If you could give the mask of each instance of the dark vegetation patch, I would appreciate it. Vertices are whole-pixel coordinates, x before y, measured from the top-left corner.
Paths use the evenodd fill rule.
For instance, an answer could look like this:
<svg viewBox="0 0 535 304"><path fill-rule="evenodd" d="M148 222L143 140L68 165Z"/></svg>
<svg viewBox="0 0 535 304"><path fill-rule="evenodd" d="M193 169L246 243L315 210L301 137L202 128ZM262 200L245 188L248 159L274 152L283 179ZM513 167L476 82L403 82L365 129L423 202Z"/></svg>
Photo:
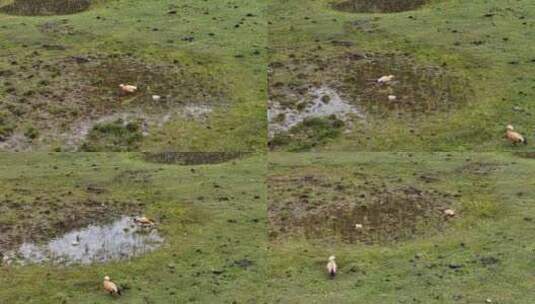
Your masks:
<svg viewBox="0 0 535 304"><path fill-rule="evenodd" d="M144 154L144 158L146 161L160 163L168 164L191 165L216 164L227 162L232 160L241 158L251 154L247 152L165 152L151 153L149 152Z"/></svg>
<svg viewBox="0 0 535 304"><path fill-rule="evenodd" d="M342 11L360 13L392 13L413 10L417 9L430 1L426 0L347 0L342 2L336 3L333 5L335 9Z"/></svg>
<svg viewBox="0 0 535 304"><path fill-rule="evenodd" d="M90 0L13 0L11 3L0 8L0 11L8 14L26 16L40 16L63 15L79 13L89 9L91 2Z"/></svg>
<svg viewBox="0 0 535 304"><path fill-rule="evenodd" d="M66 134L65 144L67 144L74 138L77 144L100 119L123 113L127 113L146 120L151 127L159 128L163 122L162 117L180 110L182 106L208 106L223 105L226 101L226 91L214 77L194 68L176 61L172 63L149 63L135 57L123 54L97 55L79 55L52 61L40 60L40 51L17 60L8 58L6 62L0 62L0 72L3 76L0 82L0 90L5 92L4 102L0 106L2 135L0 140L9 140L9 135L15 132L24 133L23 125L12 123L31 121L34 128L44 131L39 135L42 139L57 140L59 134ZM137 93L125 94L119 89L119 84L132 84L138 87ZM113 130L103 130L101 125L95 132L100 133ZM3 116L12 117L7 123ZM160 96L156 101L152 95Z"/></svg>
<svg viewBox="0 0 535 304"><path fill-rule="evenodd" d="M270 194L268 210L270 239L275 240L293 236L303 236L309 239L325 240L339 239L347 243L362 242L367 244L378 243L385 243L410 239L434 231L439 231L444 228L447 220L442 212L453 203L453 195L429 189L424 190L408 185L388 185L365 178L361 183L355 183L343 178L336 179L315 175L303 176L271 176L267 182ZM358 223L363 228L355 228Z"/></svg>
<svg viewBox="0 0 535 304"><path fill-rule="evenodd" d="M81 151L92 152L104 151L115 152L119 152L134 151L139 149L139 145L143 137L141 130L141 125L142 121L126 122L121 119L115 121L110 123L97 124L92 128L81 147Z"/></svg>
<svg viewBox="0 0 535 304"><path fill-rule="evenodd" d="M13 249L25 242L42 242L53 238L75 229L79 229L91 224L104 224L112 221L125 213L138 211L142 207L140 203L130 203L113 200L104 200L97 198L90 198L76 201L65 198L37 196L31 200L20 198L5 197L0 202L0 212L2 216L0 223L0 253ZM87 186L87 191L96 194L91 186Z"/></svg>
<svg viewBox="0 0 535 304"><path fill-rule="evenodd" d="M334 115L329 117L323 118L316 117L314 118L308 118L297 125L291 128L288 132L284 132L277 134L269 140L269 149L276 150L284 146L290 151L305 151L324 144L330 140L336 138L342 133L345 123Z"/></svg>

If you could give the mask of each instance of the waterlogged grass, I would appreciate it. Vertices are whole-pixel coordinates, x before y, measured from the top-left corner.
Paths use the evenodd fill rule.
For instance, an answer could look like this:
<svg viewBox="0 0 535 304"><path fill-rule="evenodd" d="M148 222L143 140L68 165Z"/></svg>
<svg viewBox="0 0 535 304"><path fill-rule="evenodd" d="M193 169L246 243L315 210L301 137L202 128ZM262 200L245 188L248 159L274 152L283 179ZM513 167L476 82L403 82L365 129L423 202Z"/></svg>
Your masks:
<svg viewBox="0 0 535 304"><path fill-rule="evenodd" d="M0 113L6 113L12 119L0 121L1 136L0 149L12 151L78 150L85 136L97 122L110 116L127 116L128 120L145 119L149 127L148 135L143 137L135 150L226 151L260 150L265 146L266 119L265 114L266 86L265 80L267 28L265 22L265 2L261 1L159 1L92 1L88 10L66 15L50 12L38 17L0 13L0 34L3 38L0 50ZM122 97L117 86L122 82L139 86L139 93ZM31 124L42 132L33 140L25 136L25 124ZM14 3L3 1L0 6L4 8ZM157 101L152 100L152 95L161 96ZM18 4L32 1L17 0ZM100 151L120 150L104 148ZM38 6L47 6L42 0ZM197 115L200 107L203 115Z"/></svg>
<svg viewBox="0 0 535 304"><path fill-rule="evenodd" d="M371 151L469 151L528 150L533 148L530 143L527 147L513 147L503 139L505 126L511 123L529 139L533 138L535 129L532 117L535 110L532 101L534 94L531 75L535 68L532 51L533 31L532 16L535 12L535 5L530 1L457 1L430 1L418 9L396 13L357 13L336 10L332 5L344 1L285 1L271 0L269 6L269 36L271 73L270 78L270 99L296 106L300 101L299 95L303 88L327 85L334 86L350 102L360 106L374 106L366 111L364 119L356 119L351 130L313 150L346 151L350 150ZM400 113L380 110L388 106L411 105L405 102L416 102L417 113ZM373 80L389 73L398 76L399 82L388 86L375 86ZM446 100L457 107L446 110L427 110L427 103ZM357 64L371 62L378 68L363 71L355 66L352 73L345 72ZM397 95L397 101L391 102L385 97L390 94ZM290 88L290 98L284 98L284 88ZM402 62L380 59L382 58L402 58ZM278 150L291 150L293 146L289 145ZM411 64L405 65L403 58L407 58ZM369 79L358 79L364 73ZM366 91L372 92L371 98L365 95ZM425 75L425 80L416 80Z"/></svg>
<svg viewBox="0 0 535 304"><path fill-rule="evenodd" d="M512 303L527 304L533 302L533 261L535 220L534 197L535 160L506 154L486 153L362 153L273 153L269 155L268 202L271 248L269 255L268 303L484 303L488 298L494 303ZM452 219L441 218L430 221L424 212L430 203L454 209L457 215ZM336 255L339 269L336 279L330 281L324 269L329 255ZM407 206L396 206L395 211L388 208L395 205L396 196ZM380 238L382 231L389 231L389 226L396 229ZM384 211L375 215L371 212L378 206ZM414 218L411 212L416 206L420 210ZM412 189L408 196L398 189ZM413 233L403 236L406 229L413 229ZM377 194L369 196L374 188L380 190ZM302 222L308 222L308 230L301 226ZM364 226L360 229L355 229L356 222ZM381 218L384 222L374 222L375 218ZM426 219L434 225L424 225ZM357 206L368 206L364 210ZM396 240L390 237L401 236Z"/></svg>
<svg viewBox="0 0 535 304"><path fill-rule="evenodd" d="M126 261L86 266L14 265L0 267L1 303L196 303L250 303L261 297L266 276L266 235L265 192L263 180L265 173L265 157L255 155L219 164L191 166L145 162L143 154L115 153L82 153L70 154L22 153L0 155L1 181L0 210L0 226L2 230L0 248L3 253L7 245L14 246L22 240L44 241L55 236L61 236L64 230L77 229L89 224L98 224L123 215L145 214L156 221L159 234L165 239L161 248L149 254ZM125 288L122 298L114 298L102 290L102 279L106 274Z"/></svg>

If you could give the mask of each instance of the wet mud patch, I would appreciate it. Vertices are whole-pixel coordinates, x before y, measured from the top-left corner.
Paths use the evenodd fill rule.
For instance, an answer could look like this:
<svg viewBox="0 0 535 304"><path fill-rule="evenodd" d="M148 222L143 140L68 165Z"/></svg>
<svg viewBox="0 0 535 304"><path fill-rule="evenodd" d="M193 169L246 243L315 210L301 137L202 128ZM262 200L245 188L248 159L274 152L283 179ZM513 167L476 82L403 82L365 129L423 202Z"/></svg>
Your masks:
<svg viewBox="0 0 535 304"><path fill-rule="evenodd" d="M167 123L175 119L191 119L202 120L206 119L214 107L223 107L228 104L227 91L212 75L205 74L202 69L192 68L178 62L170 63L150 63L132 56L115 54L101 55L78 55L51 62L40 60L38 55L29 56L22 60L10 63L0 84L7 94L0 108L0 113L4 112L28 123L16 126L9 132L3 132L2 141L0 147L6 150L15 150L23 146L41 142L59 141L64 150L77 150L91 132L95 133L93 138L106 138L101 135L110 135L111 139L104 143L88 141L93 147L86 147L88 151L98 150L100 146L119 141L122 146L119 151L138 149L136 143L144 136L148 136L160 129ZM34 138L27 138L25 142L9 138L9 134L23 133L28 124L40 131ZM137 90L132 93L121 92L119 84L128 84L137 86ZM20 79L25 79L23 86Z"/></svg>
<svg viewBox="0 0 535 304"><path fill-rule="evenodd" d="M311 118L321 118L333 116L337 116L345 120L349 120L349 116L363 117L357 107L356 107L340 97L336 90L328 87L320 87L318 88L311 88L307 95L311 100L304 100L294 108L290 108L275 101L270 106L268 110L268 119L270 123L269 128L269 133L271 137L275 134L280 132L287 131L298 125L304 121Z"/></svg>
<svg viewBox="0 0 535 304"><path fill-rule="evenodd" d="M319 240L337 239L349 243L361 242L367 244L396 242L411 239L426 234L443 230L448 223L443 211L453 204L452 195L434 190L424 190L408 185L387 185L369 180L357 184L342 179L338 180L326 177L309 175L292 177L282 176L269 177L268 184L270 194L268 210L270 240L277 240L297 236Z"/></svg>
<svg viewBox="0 0 535 304"><path fill-rule="evenodd" d="M13 15L30 16L41 16L64 15L80 13L89 9L92 1L88 0L13 0L6 5L0 7L0 12L1 12Z"/></svg>
<svg viewBox="0 0 535 304"><path fill-rule="evenodd" d="M370 120L390 118L411 122L415 118L436 113L455 110L466 103L471 92L465 80L445 67L420 63L408 55L402 54L367 54L353 51L330 57L321 56L321 50L314 49L309 52L299 52L303 55L290 54L286 61L271 62L269 72L269 109L270 137L289 131L299 122L309 117L334 115L349 127L354 123L366 123ZM393 74L391 81L380 83L379 78Z"/></svg>
<svg viewBox="0 0 535 304"><path fill-rule="evenodd" d="M153 153L149 152L144 154L144 161L167 164L175 164L191 166L192 165L218 164L227 162L232 160L236 160L251 155L247 152L163 152Z"/></svg>
<svg viewBox="0 0 535 304"><path fill-rule="evenodd" d="M360 13L393 13L418 9L429 2L428 0L346 0L346 1L334 3L333 6L336 10L347 12Z"/></svg>
<svg viewBox="0 0 535 304"><path fill-rule="evenodd" d="M97 199L89 199L82 201L70 201L65 199L40 196L31 201L7 198L0 202L0 210L2 214L0 221L0 253L14 250L25 243L42 243L66 233L92 225L107 224L118 218L123 214L127 212L137 213L142 207L141 203L135 203L103 200ZM95 196L106 189L89 185L86 190Z"/></svg>
<svg viewBox="0 0 535 304"><path fill-rule="evenodd" d="M124 260L149 253L157 249L163 243L163 239L155 228L144 228L136 224L133 217L123 216L107 224L97 225L93 224L83 228L75 230L43 243L25 242L19 248L5 253L3 259L9 263L23 264L36 263L48 263L65 265L76 264L102 263L111 261Z"/></svg>

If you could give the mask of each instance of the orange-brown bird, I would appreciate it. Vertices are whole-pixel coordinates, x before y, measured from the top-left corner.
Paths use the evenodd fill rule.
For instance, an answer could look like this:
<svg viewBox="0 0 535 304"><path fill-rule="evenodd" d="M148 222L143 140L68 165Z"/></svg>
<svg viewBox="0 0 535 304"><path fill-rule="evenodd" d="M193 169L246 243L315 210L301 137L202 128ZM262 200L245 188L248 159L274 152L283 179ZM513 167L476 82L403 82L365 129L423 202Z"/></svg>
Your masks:
<svg viewBox="0 0 535 304"><path fill-rule="evenodd" d="M336 275L337 269L337 265L335 261L335 256L330 256L327 265L327 270L330 277L333 280Z"/></svg>
<svg viewBox="0 0 535 304"><path fill-rule="evenodd" d="M512 144L523 143L523 144L527 144L527 140L519 133L514 131L514 127L511 125L507 125L506 129L507 129L505 136Z"/></svg>
<svg viewBox="0 0 535 304"><path fill-rule="evenodd" d="M125 84L119 84L119 87L123 93L132 94L130 93L135 93L137 90L138 89L137 86Z"/></svg>
<svg viewBox="0 0 535 304"><path fill-rule="evenodd" d="M445 215L449 217L454 217L456 214L455 210L451 209L446 209L443 211L444 215Z"/></svg>
<svg viewBox="0 0 535 304"><path fill-rule="evenodd" d="M138 217L134 218L134 223L135 223L142 226L151 226L155 225L154 221L144 216L140 216L142 217Z"/></svg>
<svg viewBox="0 0 535 304"><path fill-rule="evenodd" d="M121 295L121 291L115 283L111 281L109 276L105 276L104 279L103 286L106 291L110 293L110 295Z"/></svg>

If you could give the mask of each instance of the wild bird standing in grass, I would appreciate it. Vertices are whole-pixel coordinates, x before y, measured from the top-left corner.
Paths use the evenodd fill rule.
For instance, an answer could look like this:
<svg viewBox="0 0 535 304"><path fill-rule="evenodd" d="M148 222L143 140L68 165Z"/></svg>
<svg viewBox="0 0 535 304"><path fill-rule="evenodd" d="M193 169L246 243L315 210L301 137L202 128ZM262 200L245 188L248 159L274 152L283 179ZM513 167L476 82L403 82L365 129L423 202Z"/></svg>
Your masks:
<svg viewBox="0 0 535 304"><path fill-rule="evenodd" d="M514 127L511 125L507 125L506 129L507 129L505 136L512 144L523 143L523 144L527 144L527 140L519 133L514 131Z"/></svg>
<svg viewBox="0 0 535 304"><path fill-rule="evenodd" d="M329 259L329 263L328 261L327 267L328 273L331 279L335 279L334 278L336 275L337 269L337 265L335 261L335 256L330 256Z"/></svg>
<svg viewBox="0 0 535 304"><path fill-rule="evenodd" d="M150 219L145 216L140 216L142 217L138 217L134 218L134 223L135 223L139 225L147 227L150 226L154 226L155 224L155 222L154 221Z"/></svg>
<svg viewBox="0 0 535 304"><path fill-rule="evenodd" d="M135 93L137 90L138 89L137 86L125 84L119 84L119 87L123 93L132 94L130 93Z"/></svg>
<svg viewBox="0 0 535 304"><path fill-rule="evenodd" d="M387 84L391 82L394 78L396 76L392 75L387 75L383 76L377 79L377 83L382 84Z"/></svg>
<svg viewBox="0 0 535 304"><path fill-rule="evenodd" d="M106 291L110 293L110 295L121 295L121 291L115 283L111 281L109 276L105 276L104 279L103 286Z"/></svg>

